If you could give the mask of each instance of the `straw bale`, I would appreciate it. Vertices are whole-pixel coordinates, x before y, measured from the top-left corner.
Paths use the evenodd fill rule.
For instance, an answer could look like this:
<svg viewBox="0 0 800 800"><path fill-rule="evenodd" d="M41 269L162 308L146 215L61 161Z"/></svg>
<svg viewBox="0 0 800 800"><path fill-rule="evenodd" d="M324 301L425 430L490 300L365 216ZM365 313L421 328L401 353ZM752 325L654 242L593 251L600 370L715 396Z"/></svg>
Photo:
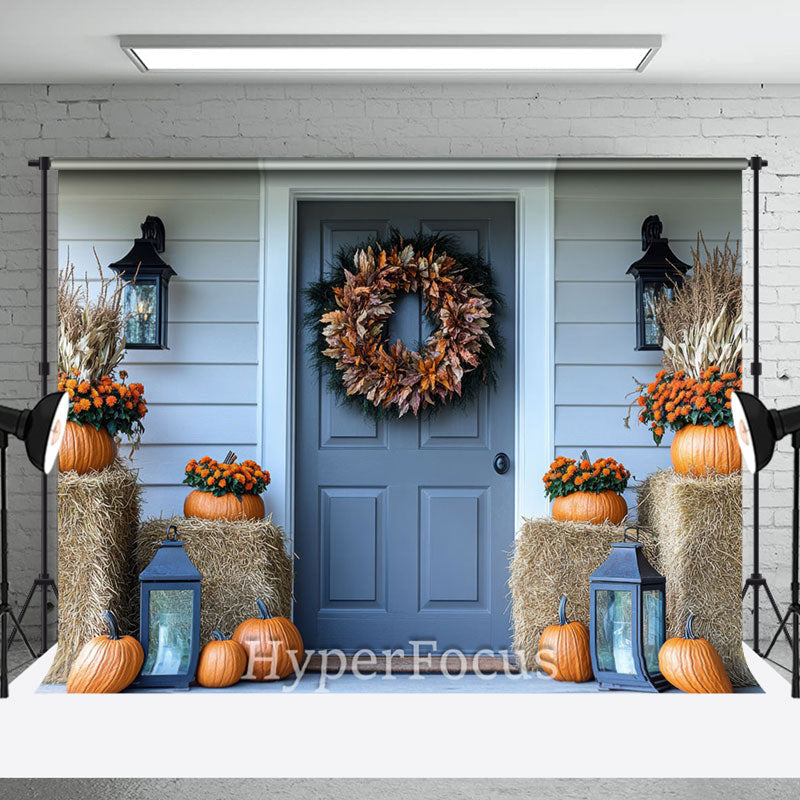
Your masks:
<svg viewBox="0 0 800 800"><path fill-rule="evenodd" d="M127 468L118 460L107 468L80 475L74 471L60 472L58 480L58 530L59 640L56 655L44 683L65 683L73 661L84 644L93 637L105 632L102 611L109 609L117 615L122 633L134 633L137 625L131 597L136 585L136 574L133 559L133 546L139 522L141 488L137 479L138 473Z"/></svg>
<svg viewBox="0 0 800 800"><path fill-rule="evenodd" d="M179 539L183 540L188 556L203 576L201 586L201 644L209 641L213 629L218 629L226 635L231 635L240 622L255 615L257 598L263 598L273 615L289 616L291 609L293 566L282 529L272 524L271 519L253 520L209 520L193 517L149 518L142 525L137 538L135 553L137 570L142 571L153 557L169 525L176 525Z"/></svg>
<svg viewBox="0 0 800 800"><path fill-rule="evenodd" d="M672 470L661 470L649 475L638 489L638 513L640 524L649 530L658 542L658 553L654 566L667 578L667 618L668 636L681 636L689 612L695 613L694 632L710 641L718 651L734 687L752 685L754 681L746 665L742 647L741 587L742 583L742 482L739 472L731 475L711 474L700 477L678 474Z"/></svg>
<svg viewBox="0 0 800 800"><path fill-rule="evenodd" d="M511 564L510 586L512 601L513 646L521 667L527 670L540 669L537 656L540 636L546 626L557 622L557 611L561 595L566 594L568 598L567 613L570 619L589 624L589 575L608 558L613 542L622 541L624 528L607 522L599 525L584 523L558 521L551 518L525 519L515 543ZM653 551L644 535L645 554L650 558Z"/></svg>

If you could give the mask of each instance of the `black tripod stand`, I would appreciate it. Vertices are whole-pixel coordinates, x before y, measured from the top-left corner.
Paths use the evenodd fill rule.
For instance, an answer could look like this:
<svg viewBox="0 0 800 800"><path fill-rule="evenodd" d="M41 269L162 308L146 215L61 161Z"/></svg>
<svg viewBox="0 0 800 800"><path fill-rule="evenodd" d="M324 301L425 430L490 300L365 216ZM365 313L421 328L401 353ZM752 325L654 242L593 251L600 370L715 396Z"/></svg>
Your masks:
<svg viewBox="0 0 800 800"><path fill-rule="evenodd" d="M58 600L58 593L55 581L49 574L48 557L48 491L47 476L43 474L41 478L41 521L40 572L38 577L33 581L19 616L20 625L24 619L33 598L38 589L41 593L40 624L40 656L48 650L48 590L52 589L54 596ZM49 364L47 360L47 350L48 300L47 296L48 278L48 228L47 224L48 206L48 173L51 163L49 157L41 157L28 162L28 166L39 168L41 177L41 357L39 367L42 395L48 394L48 384ZM13 644L16 629L9 640L9 647Z"/></svg>
<svg viewBox="0 0 800 800"><path fill-rule="evenodd" d="M7 467L6 454L8 443L8 434L4 431L0 431L0 586L0 699L8 697L8 625L9 619L12 624L14 632L19 631L23 641L32 657L36 656L9 603L8 564L7 488Z"/></svg>
<svg viewBox="0 0 800 800"><path fill-rule="evenodd" d="M753 474L753 571L744 583L741 595L743 602L750 588L753 593L753 651L760 656L760 590L763 589L772 607L777 623L782 621L781 613L765 577L760 572L759 480L759 472ZM753 327L752 331L753 349L753 361L751 365L751 374L753 378L753 396L759 397L759 381L762 370L760 359L759 336L759 291L760 287L759 266L759 182L760 170L769 163L756 154L747 162L753 173L753 311ZM783 629L790 644L791 643L788 633Z"/></svg>
<svg viewBox="0 0 800 800"><path fill-rule="evenodd" d="M792 646L792 669L791 692L793 698L800 698L800 432L794 432L792 436L793 458L793 505L792 528L792 560L791 603L764 656L768 657L780 634L784 631ZM788 626L790 618L792 622L792 633L789 639Z"/></svg>

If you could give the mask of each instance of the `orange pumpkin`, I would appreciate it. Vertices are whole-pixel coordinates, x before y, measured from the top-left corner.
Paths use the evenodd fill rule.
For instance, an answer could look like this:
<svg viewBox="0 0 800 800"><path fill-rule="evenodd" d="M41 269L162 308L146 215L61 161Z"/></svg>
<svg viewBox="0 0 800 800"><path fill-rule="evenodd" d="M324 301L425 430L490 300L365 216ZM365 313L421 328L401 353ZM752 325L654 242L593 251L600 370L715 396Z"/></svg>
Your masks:
<svg viewBox="0 0 800 800"><path fill-rule="evenodd" d="M58 463L59 471L75 470L79 475L94 470L100 470L108 466L115 460L115 447L114 440L105 428L97 429L91 424L80 425L68 420L59 453Z"/></svg>
<svg viewBox="0 0 800 800"><path fill-rule="evenodd" d="M245 494L241 496L241 500L232 492L217 497L212 493L195 489L186 497L184 505L184 516L208 519L223 519L227 520L246 519L263 519L265 515L265 507L262 499L259 495Z"/></svg>
<svg viewBox="0 0 800 800"><path fill-rule="evenodd" d="M734 429L727 425L716 427L709 425L689 425L682 428L676 433L671 446L671 459L676 472L682 474L704 475L709 470L717 473L729 474L742 468L741 453Z"/></svg>
<svg viewBox="0 0 800 800"><path fill-rule="evenodd" d="M247 665L247 655L242 645L232 639L225 639L218 630L213 630L212 639L203 648L199 656L196 674L196 681L202 686L212 688L225 688L238 682L242 677Z"/></svg>
<svg viewBox="0 0 800 800"><path fill-rule="evenodd" d="M658 659L660 673L673 685L685 693L732 693L733 689L721 659L713 645L706 639L697 637L692 629L694 616L691 612L686 623L684 637L674 637L667 640L660 649Z"/></svg>
<svg viewBox="0 0 800 800"><path fill-rule="evenodd" d="M104 611L103 615L109 627L109 634L93 638L82 648L70 670L66 686L67 693L117 693L129 686L138 675L144 660L144 654L140 643L132 636L119 636L117 620L111 611Z"/></svg>
<svg viewBox="0 0 800 800"><path fill-rule="evenodd" d="M565 594L561 599L559 607L559 624L546 627L540 638L538 655L543 671L552 678L559 681L583 682L591 680L593 676L590 652L590 639L588 627L579 621L569 622L565 612L567 598Z"/></svg>
<svg viewBox="0 0 800 800"><path fill-rule="evenodd" d="M260 598L257 602L258 617L246 620L238 626L232 638L244 648L248 659L245 679L261 681L282 679L293 673L295 663L302 664L304 653L302 638L298 630L290 620L284 617L272 617L264 601ZM294 663L290 654L293 653Z"/></svg>
<svg viewBox="0 0 800 800"><path fill-rule="evenodd" d="M628 512L627 504L622 496L611 490L607 490L599 493L576 491L555 499L552 508L552 515L554 519L562 521L588 522L594 524L601 524L607 520L616 525L622 521Z"/></svg>

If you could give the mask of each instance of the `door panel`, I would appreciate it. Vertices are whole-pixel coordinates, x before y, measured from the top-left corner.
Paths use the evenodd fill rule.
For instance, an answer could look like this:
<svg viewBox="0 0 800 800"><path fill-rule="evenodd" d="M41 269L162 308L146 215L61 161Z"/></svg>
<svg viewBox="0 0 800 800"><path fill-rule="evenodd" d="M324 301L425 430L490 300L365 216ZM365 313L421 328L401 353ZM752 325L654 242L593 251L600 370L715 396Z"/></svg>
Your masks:
<svg viewBox="0 0 800 800"><path fill-rule="evenodd" d="M513 469L500 477L491 467L496 451L514 452L514 368L515 207L508 202L412 201L311 201L298 204L298 285L301 290L326 274L338 250L388 235L391 226L410 236L419 231L449 233L464 247L489 259L506 305L498 317L506 344L506 356L498 371L498 389L483 388L468 407L442 407L435 415L373 420L344 405L328 392L307 352L312 334L304 328L297 333L295 486L296 620L309 649L338 647L350 653L360 648L410 650L411 640L435 640L439 651L455 646L469 653L485 647L497 650L508 646L507 557L514 537ZM414 347L431 332L419 294L397 298L388 333ZM298 295L298 320L306 311L302 291Z"/></svg>

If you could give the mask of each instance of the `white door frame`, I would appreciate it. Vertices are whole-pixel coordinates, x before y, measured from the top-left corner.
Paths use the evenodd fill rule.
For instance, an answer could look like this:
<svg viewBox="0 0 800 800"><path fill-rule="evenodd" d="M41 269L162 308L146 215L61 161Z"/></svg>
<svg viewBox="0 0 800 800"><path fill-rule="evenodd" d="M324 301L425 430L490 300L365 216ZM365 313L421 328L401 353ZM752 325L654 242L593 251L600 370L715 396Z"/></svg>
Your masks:
<svg viewBox="0 0 800 800"><path fill-rule="evenodd" d="M264 171L261 175L261 231L259 335L259 460L271 473L272 483L264 498L275 522L285 528L289 541L294 542L295 351L296 320L296 221L298 201L308 199L324 200L455 199L514 201L516 205L516 349L515 442L513 460L515 479L515 525L522 517L546 514L549 508L541 487L541 478L553 458L554 422L554 180L552 171L487 172L374 170L364 171L326 170L323 163L314 171Z"/></svg>

